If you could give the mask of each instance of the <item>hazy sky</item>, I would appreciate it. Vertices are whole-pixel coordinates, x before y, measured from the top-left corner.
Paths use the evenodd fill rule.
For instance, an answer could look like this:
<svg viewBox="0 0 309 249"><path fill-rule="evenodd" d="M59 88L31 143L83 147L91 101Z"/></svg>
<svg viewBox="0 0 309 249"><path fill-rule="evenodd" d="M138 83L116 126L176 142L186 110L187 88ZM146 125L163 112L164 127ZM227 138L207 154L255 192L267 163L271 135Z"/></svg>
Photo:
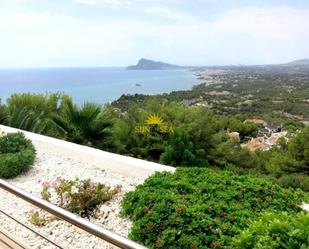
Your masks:
<svg viewBox="0 0 309 249"><path fill-rule="evenodd" d="M184 65L245 64L279 63L301 58L309 58L309 0L169 0L0 0L0 67L90 66L125 66L129 64L135 64L138 59L142 57Z"/></svg>

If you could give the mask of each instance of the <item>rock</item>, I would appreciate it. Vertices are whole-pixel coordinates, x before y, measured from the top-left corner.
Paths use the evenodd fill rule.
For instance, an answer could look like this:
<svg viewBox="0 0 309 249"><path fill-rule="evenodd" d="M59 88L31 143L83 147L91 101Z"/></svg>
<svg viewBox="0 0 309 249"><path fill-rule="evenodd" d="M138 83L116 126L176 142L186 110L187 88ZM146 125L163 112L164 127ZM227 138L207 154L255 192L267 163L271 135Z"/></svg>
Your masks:
<svg viewBox="0 0 309 249"><path fill-rule="evenodd" d="M128 66L127 69L128 70L169 70L178 69L182 68L182 67L175 65L170 64L158 61L149 60L149 59L142 58L138 61L137 65Z"/></svg>

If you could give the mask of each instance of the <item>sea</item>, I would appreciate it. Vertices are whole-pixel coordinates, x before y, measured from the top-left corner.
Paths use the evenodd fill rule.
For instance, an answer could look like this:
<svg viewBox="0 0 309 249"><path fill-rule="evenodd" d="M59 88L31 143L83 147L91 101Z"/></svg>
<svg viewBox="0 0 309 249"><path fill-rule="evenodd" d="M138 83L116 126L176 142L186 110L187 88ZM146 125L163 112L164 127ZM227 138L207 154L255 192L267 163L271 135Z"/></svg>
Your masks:
<svg viewBox="0 0 309 249"><path fill-rule="evenodd" d="M70 95L77 104L81 105L86 102L94 102L102 104L116 100L123 94L154 94L167 93L178 90L189 90L195 85L199 83L195 76L190 71L180 70L127 70L124 68L110 68L102 67L90 68L51 68L29 69L0 69L0 97L3 104L9 96L15 93L37 93L62 92Z"/></svg>

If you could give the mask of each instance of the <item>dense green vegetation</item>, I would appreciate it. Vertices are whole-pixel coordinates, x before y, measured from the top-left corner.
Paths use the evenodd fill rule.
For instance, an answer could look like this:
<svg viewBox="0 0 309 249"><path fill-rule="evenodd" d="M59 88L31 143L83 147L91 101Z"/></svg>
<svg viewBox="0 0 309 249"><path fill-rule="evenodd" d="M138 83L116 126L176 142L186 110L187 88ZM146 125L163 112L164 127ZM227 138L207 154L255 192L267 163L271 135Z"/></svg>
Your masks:
<svg viewBox="0 0 309 249"><path fill-rule="evenodd" d="M4 117L3 123L13 127L34 132L39 133L50 135L55 135L54 127L50 120L51 115L60 113L65 103L71 101L70 97L59 93L49 94L32 94L29 93L25 94L15 94L10 97L7 101L7 105L5 109L6 114Z"/></svg>
<svg viewBox="0 0 309 249"><path fill-rule="evenodd" d="M12 178L30 169L33 164L35 157L35 149L30 140L26 139L23 133L11 133L0 137L0 177L5 178Z"/></svg>
<svg viewBox="0 0 309 249"><path fill-rule="evenodd" d="M309 241L308 237L309 231L309 213L289 214L284 212L282 213L267 213L263 214L261 218L257 221L252 222L249 227L249 228L242 232L240 236L236 239L233 245L235 248L246 249L279 249L283 248L294 249L302 249L309 248Z"/></svg>
<svg viewBox="0 0 309 249"><path fill-rule="evenodd" d="M136 95L125 95L110 105L101 106L90 102L78 107L70 97L62 93L48 94L16 94L10 97L6 103L0 104L0 123L14 127L121 154L136 157L177 167L176 173L158 173L147 180L133 192L127 194L123 203L123 214L129 216L134 223L130 237L152 248L307 248L309 230L304 229L299 233L299 229L308 226L308 216L298 213L300 201L309 201L307 193L309 189L309 129L301 122L309 119L308 107L309 79L307 72L284 73L280 71L276 73L258 69L238 68L228 74L212 75L217 84L208 85L202 84L195 87L190 91L181 91L156 96ZM250 151L240 145L252 137L256 137L261 128L257 124L243 122L250 117L262 118L270 124L280 125L288 132L287 139L280 139L278 144L267 151ZM29 164L16 164L11 153L5 152L5 148L15 148L14 143L8 144L1 140L3 150L0 155L0 177L11 177L18 174L14 167L2 167L13 163L25 171ZM23 155L23 160L34 161L34 150L29 149L27 154ZM238 132L240 137L230 137L228 132Z"/></svg>
<svg viewBox="0 0 309 249"><path fill-rule="evenodd" d="M280 150L276 149L272 155L269 162L266 165L266 170L272 173L278 174L282 175L285 172L302 173L309 174L309 127L305 127L301 132L291 139L289 143L283 146L282 146Z"/></svg>
<svg viewBox="0 0 309 249"><path fill-rule="evenodd" d="M127 195L123 205L124 211L134 222L130 237L152 248L308 248L308 215L296 215L292 210L286 210L291 203L292 197L283 196L281 206L275 207L279 202L268 196L259 195L254 191L259 191L261 182L270 184L262 189L267 192L269 186L277 188L275 194L286 191L273 184L279 184L285 188L299 188L309 192L308 159L309 127L305 128L301 121L309 119L308 107L309 85L309 74L285 74L259 73L251 77L242 72L238 75L222 76L222 84L196 86L190 91L180 91L157 96L133 95L124 95L112 105L130 115L134 105L145 111L151 101L184 103L188 108L173 109L174 117L168 121L179 128L164 141L164 149L159 159L162 163L177 166L217 167L228 171L215 171L216 177L208 171L206 176L192 168L182 170L178 168L175 176L159 174L149 179L134 192ZM288 141L281 139L278 145L267 151L250 152L239 147L240 143L248 137L256 135L257 128L243 125L242 121L249 117L259 117L272 124L279 124L290 133ZM272 211L272 215L266 214L233 242L233 238L248 226L250 219L254 221L266 210ZM240 141L225 136L227 130L240 132ZM241 184L244 190L252 191L252 202L249 194L245 199L241 198L242 189L237 189ZM176 113L181 113L180 109L185 113L182 120ZM281 214L277 211L289 211L288 214ZM234 220L228 220L230 211ZM265 198L262 202L258 202L259 197ZM169 113L165 108L163 113ZM202 174L204 179L199 178Z"/></svg>
<svg viewBox="0 0 309 249"><path fill-rule="evenodd" d="M240 144L250 137L256 136L258 129L257 125L243 122L248 115L236 115L232 116L219 114L208 108L200 106L187 107L179 103L153 97L146 100L141 104L134 103L128 106L126 112L111 106L101 106L91 103L86 103L82 106L75 105L70 97L63 94L56 93L44 95L40 94L28 94L14 95L8 100L6 105L1 105L2 123L11 126L63 139L69 141L105 150L174 166L197 166L201 167L214 166L225 169L227 165L234 165L232 169L244 170L272 180L286 187L301 188L305 191L309 191L308 160L308 127L300 133L295 133L288 143L282 141L279 146L265 152L259 151L254 152L241 148ZM154 114L158 115L164 123L160 124L146 124L147 118ZM228 131L239 131L239 139L227 136ZM136 127L147 125L147 132L137 132ZM163 132L162 124L171 130ZM298 125L292 125L294 132Z"/></svg>
<svg viewBox="0 0 309 249"><path fill-rule="evenodd" d="M109 129L112 125L108 119L104 119L103 109L99 104L87 103L79 108L72 100L69 96L60 93L44 94L28 94L13 94L7 101L7 105L0 105L0 120L2 124L25 130L56 137L81 144L95 147L105 149L112 146L111 134Z"/></svg>
<svg viewBox="0 0 309 249"><path fill-rule="evenodd" d="M309 121L309 71L308 67L301 68L277 67L256 67L236 67L206 68L207 76L202 82L208 82L194 86L190 91L176 91L168 94L156 95L157 99L165 99L172 101L181 102L189 106L202 105L213 110L218 113L222 114L233 115L260 116L270 123L280 123L287 127L291 125L297 127L302 126L301 121ZM112 104L116 107L125 110L133 103L142 104L150 98L150 96L139 94L133 95L124 95Z"/></svg>
<svg viewBox="0 0 309 249"><path fill-rule="evenodd" d="M142 106L137 104L130 107L127 112L117 116L114 120L114 125L116 137L121 145L120 153L129 155L154 161L160 161L172 165L187 165L192 166L201 164L205 166L209 163L214 163L220 165L231 162L237 162L245 167L247 162L234 158L230 161L230 156L227 154L224 160L216 160L216 153L222 153L224 145L230 140L226 133L228 129L233 130L237 129L240 133L240 137L242 138L250 134L255 134L258 129L256 125L248 123L243 123L241 117L231 117L215 114L214 112L202 107L189 108L174 102L161 101L155 98L149 100ZM149 132L141 134L135 132L135 127L144 123L148 116L154 113L158 113L165 123L174 130L169 133L162 133L158 132L155 124ZM242 150L237 142L232 142L234 146L231 146L232 153L237 154L244 153L252 156L249 152Z"/></svg>
<svg viewBox="0 0 309 249"><path fill-rule="evenodd" d="M85 103L82 107L78 107L71 102L73 101L66 101L59 113L54 113L51 117L52 123L55 127L56 132L60 137L65 139L65 140L85 145L96 147L102 149L107 149L112 146L113 142L112 139L112 135L110 131L111 126L112 126L111 122L105 119L101 108L98 104L90 103Z"/></svg>
<svg viewBox="0 0 309 249"><path fill-rule="evenodd" d="M301 209L297 206L308 199L308 195L298 190L284 189L266 180L247 175L240 176L227 171L199 168L178 168L175 173L157 173L149 178L133 192L127 193L123 203L123 213L133 219L133 226L130 236L133 239L142 243L150 248L231 248L232 238L240 233L243 229L247 228L249 220L258 218L263 211L286 211L294 215ZM308 228L302 236L303 240L308 236Z"/></svg>

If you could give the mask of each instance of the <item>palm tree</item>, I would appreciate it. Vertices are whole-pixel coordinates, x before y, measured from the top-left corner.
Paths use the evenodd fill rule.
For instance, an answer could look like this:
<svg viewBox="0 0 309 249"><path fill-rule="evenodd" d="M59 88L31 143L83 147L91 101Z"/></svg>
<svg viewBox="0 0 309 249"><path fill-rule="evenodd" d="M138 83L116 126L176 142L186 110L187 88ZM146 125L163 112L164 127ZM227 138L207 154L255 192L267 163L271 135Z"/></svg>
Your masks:
<svg viewBox="0 0 309 249"><path fill-rule="evenodd" d="M9 125L9 126L24 130L33 132L41 134L45 134L46 133L49 121L45 116L44 112L38 112L30 109L26 107L22 108L13 107L9 112L5 119L5 124Z"/></svg>
<svg viewBox="0 0 309 249"><path fill-rule="evenodd" d="M0 124L6 124L7 119L8 117L7 113L7 109L6 106L1 104L1 99L0 101Z"/></svg>
<svg viewBox="0 0 309 249"><path fill-rule="evenodd" d="M86 102L82 107L75 106L70 99L64 103L61 113L52 115L51 119L60 135L64 139L68 141L102 149L108 149L113 147L113 141L112 136L111 129L113 125L110 121L107 121L103 113L103 110L98 104Z"/></svg>
<svg viewBox="0 0 309 249"><path fill-rule="evenodd" d="M61 93L43 94L36 94L27 93L23 94L12 94L7 101L7 105L5 106L0 104L0 122L7 125L17 128L33 132L47 135L52 136L56 136L57 134L55 131L54 123L51 122L50 117L52 114L60 112L62 107L62 103L67 101L70 97L66 95ZM2 108L5 111L1 111Z"/></svg>

